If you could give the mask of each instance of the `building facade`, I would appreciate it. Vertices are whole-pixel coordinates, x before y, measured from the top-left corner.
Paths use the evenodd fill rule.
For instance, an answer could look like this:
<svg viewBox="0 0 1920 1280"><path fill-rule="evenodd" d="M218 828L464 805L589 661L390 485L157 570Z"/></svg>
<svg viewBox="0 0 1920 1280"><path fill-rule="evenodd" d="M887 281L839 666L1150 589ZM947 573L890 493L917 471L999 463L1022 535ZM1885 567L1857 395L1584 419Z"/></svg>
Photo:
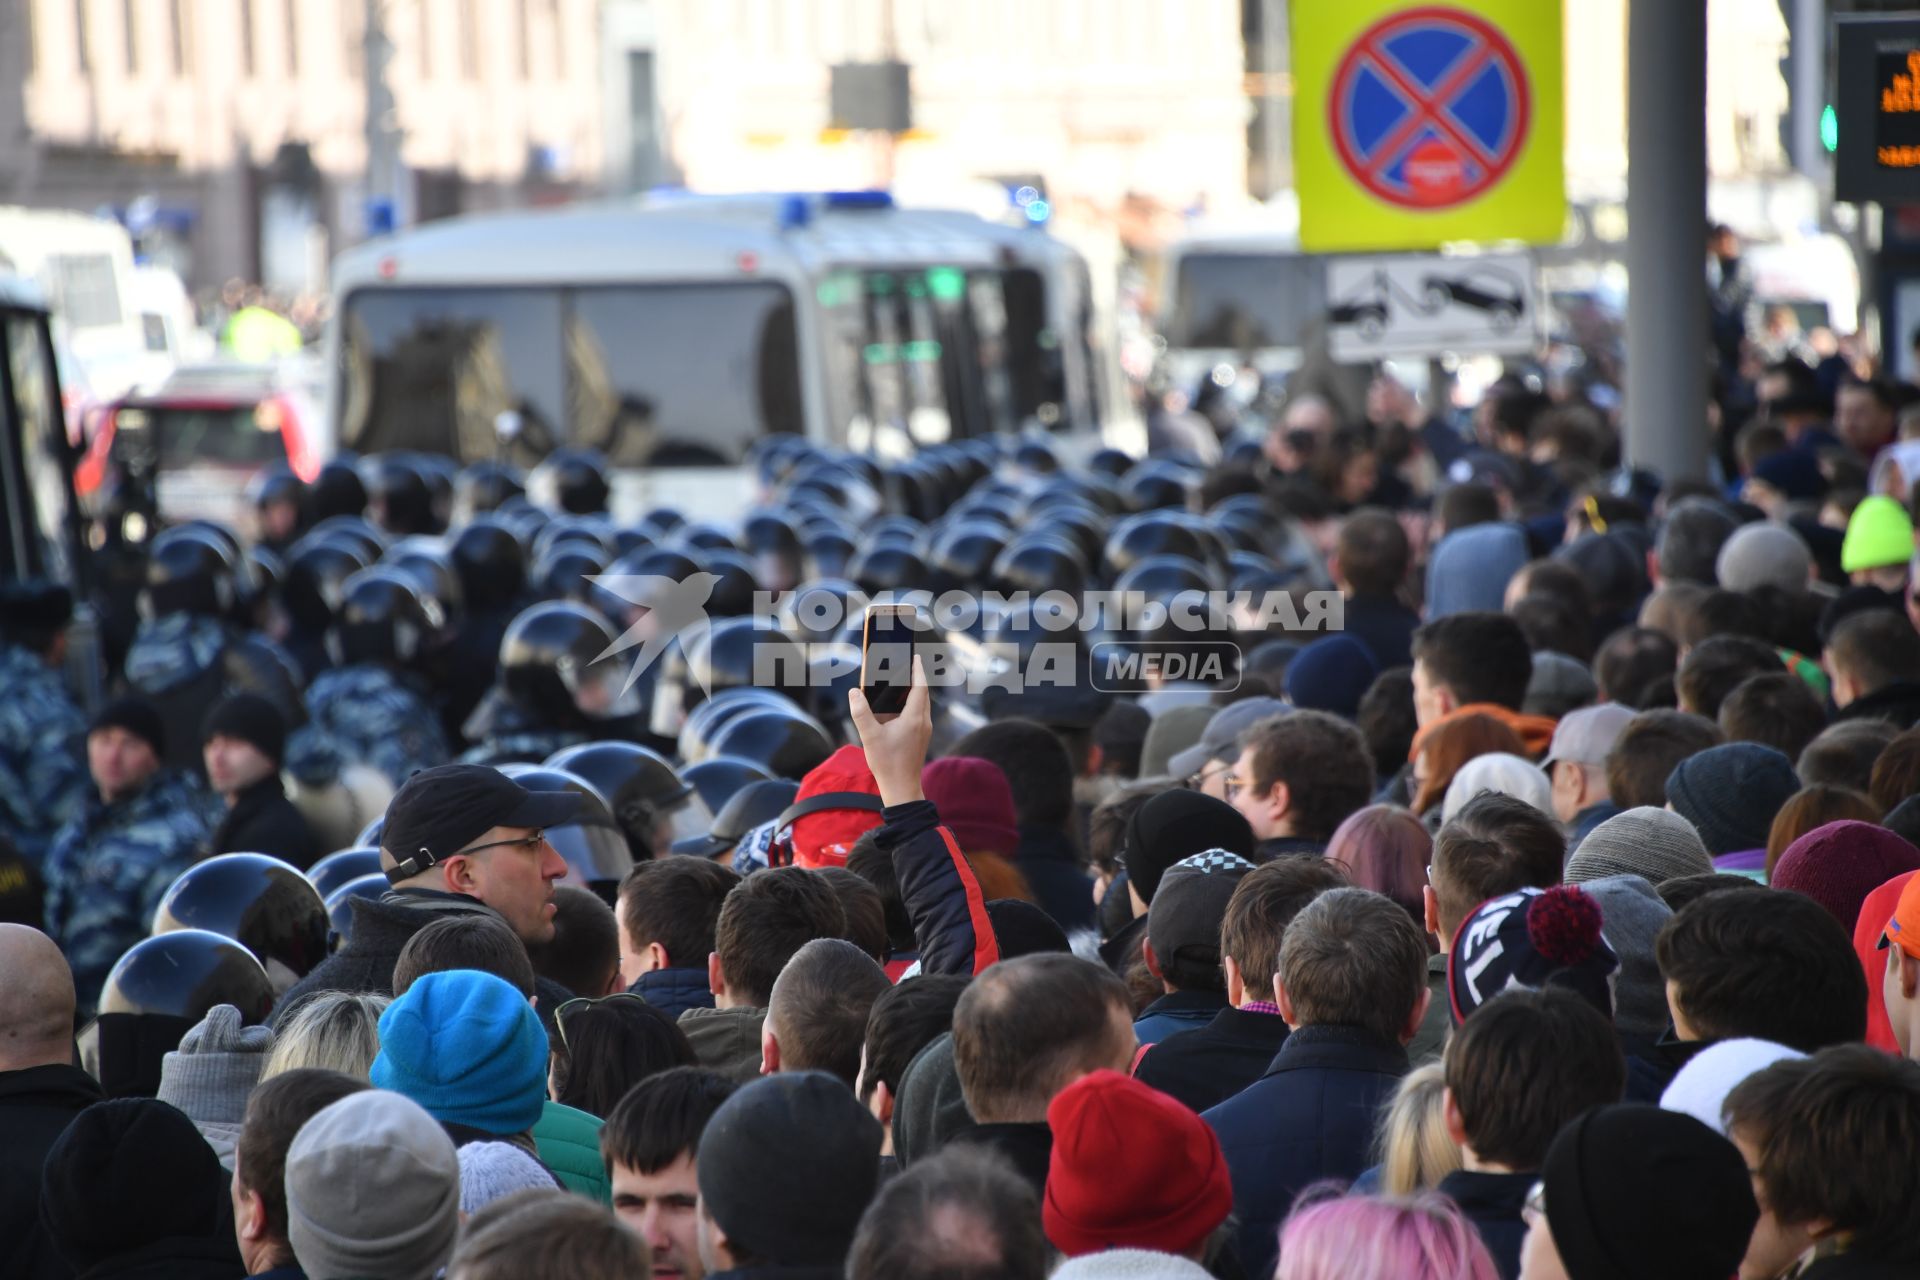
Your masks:
<svg viewBox="0 0 1920 1280"><path fill-rule="evenodd" d="M397 151L389 194L399 222L476 208L558 199L599 182L598 0L0 0L0 203L115 211L199 287L236 275L281 286L312 285L329 251L359 239L368 227L368 55L382 60L392 105L374 132Z"/></svg>

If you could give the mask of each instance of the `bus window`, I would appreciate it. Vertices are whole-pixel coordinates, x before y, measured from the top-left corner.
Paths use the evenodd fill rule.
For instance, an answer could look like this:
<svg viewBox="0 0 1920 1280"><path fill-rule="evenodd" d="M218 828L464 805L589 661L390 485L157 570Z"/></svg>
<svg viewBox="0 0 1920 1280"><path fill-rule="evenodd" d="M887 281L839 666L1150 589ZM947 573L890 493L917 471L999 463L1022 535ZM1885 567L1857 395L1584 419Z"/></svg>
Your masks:
<svg viewBox="0 0 1920 1280"><path fill-rule="evenodd" d="M31 312L0 310L6 368L0 386L7 393L0 407L0 435L5 438L0 453L0 576L35 577L48 571L46 553L58 545L58 519L65 507L57 452L65 441L51 350L41 319Z"/></svg>
<svg viewBox="0 0 1920 1280"><path fill-rule="evenodd" d="M793 299L784 285L772 283L585 287L571 291L566 347L571 440L603 450L613 465L736 465L755 441L768 432L804 432Z"/></svg>
<svg viewBox="0 0 1920 1280"><path fill-rule="evenodd" d="M343 404L340 446L364 453L403 448L447 455L464 461L499 456L504 439L509 459L530 466L563 441L565 409L562 349L562 300L559 290L532 288L381 288L359 290L347 296L343 318Z"/></svg>
<svg viewBox="0 0 1920 1280"><path fill-rule="evenodd" d="M55 254L49 256L56 312L74 329L118 325L123 317L112 257L105 253L90 254Z"/></svg>
<svg viewBox="0 0 1920 1280"><path fill-rule="evenodd" d="M1065 376L1058 334L1048 325L1046 287L1039 271L1021 267L1003 272L1007 328L1007 350L1014 408L1022 426L1029 417L1051 426L1064 418Z"/></svg>
<svg viewBox="0 0 1920 1280"><path fill-rule="evenodd" d="M202 465L231 466L251 468L287 460L277 406L269 403L223 407L125 407L115 417L115 452L125 447L147 449L159 468L170 471Z"/></svg>
<svg viewBox="0 0 1920 1280"><path fill-rule="evenodd" d="M1317 259L1281 253L1187 253L1179 263L1175 305L1167 340L1175 348L1219 348L1242 351L1270 348L1292 349L1302 347L1307 329L1320 319L1325 309L1324 269Z"/></svg>

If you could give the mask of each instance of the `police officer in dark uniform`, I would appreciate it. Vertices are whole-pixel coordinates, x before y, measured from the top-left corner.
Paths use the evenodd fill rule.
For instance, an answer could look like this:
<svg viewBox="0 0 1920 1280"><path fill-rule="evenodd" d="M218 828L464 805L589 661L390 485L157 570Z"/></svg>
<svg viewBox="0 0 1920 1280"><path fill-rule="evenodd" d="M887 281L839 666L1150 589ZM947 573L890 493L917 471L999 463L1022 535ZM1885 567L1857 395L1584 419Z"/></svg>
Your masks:
<svg viewBox="0 0 1920 1280"><path fill-rule="evenodd" d="M56 830L79 813L89 782L82 751L85 721L59 676L73 601L65 588L45 582L14 582L0 589L0 836L33 866L39 865Z"/></svg>
<svg viewBox="0 0 1920 1280"><path fill-rule="evenodd" d="M517 616L505 634L499 653L499 678L466 726L466 737L477 744L460 758L463 763L492 764L542 761L564 748L596 738L637 736L641 701L636 688L626 685L629 664L615 656L601 660L615 642L615 631L601 614L589 607L572 601L548 601L532 606Z"/></svg>
<svg viewBox="0 0 1920 1280"><path fill-rule="evenodd" d="M292 721L303 717L292 661L267 641L239 630L231 621L239 588L237 570L222 541L201 527L182 527L163 532L151 545L142 608L144 616L125 659L124 680L128 689L152 703L164 724L195 726L208 707L230 692L253 691L271 699ZM198 775L202 765L197 743L188 731L170 736L165 764Z"/></svg>

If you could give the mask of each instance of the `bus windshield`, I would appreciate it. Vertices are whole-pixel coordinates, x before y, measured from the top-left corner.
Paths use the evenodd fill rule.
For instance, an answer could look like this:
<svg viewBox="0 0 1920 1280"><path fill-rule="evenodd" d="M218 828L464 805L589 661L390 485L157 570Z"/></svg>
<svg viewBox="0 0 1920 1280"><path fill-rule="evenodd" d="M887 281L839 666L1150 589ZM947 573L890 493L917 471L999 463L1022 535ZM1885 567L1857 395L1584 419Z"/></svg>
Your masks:
<svg viewBox="0 0 1920 1280"><path fill-rule="evenodd" d="M1181 348L1219 348L1243 351L1271 348L1294 349L1304 346L1308 330L1322 320L1325 309L1324 268L1318 260L1288 253L1191 252L1180 258L1174 306L1167 334L1169 345Z"/></svg>
<svg viewBox="0 0 1920 1280"><path fill-rule="evenodd" d="M343 306L340 444L362 452L399 448L446 454L462 461L499 457L531 466L560 444L598 447L615 466L734 465L762 434L804 430L793 300L785 286L770 281L561 287L366 288L348 295Z"/></svg>

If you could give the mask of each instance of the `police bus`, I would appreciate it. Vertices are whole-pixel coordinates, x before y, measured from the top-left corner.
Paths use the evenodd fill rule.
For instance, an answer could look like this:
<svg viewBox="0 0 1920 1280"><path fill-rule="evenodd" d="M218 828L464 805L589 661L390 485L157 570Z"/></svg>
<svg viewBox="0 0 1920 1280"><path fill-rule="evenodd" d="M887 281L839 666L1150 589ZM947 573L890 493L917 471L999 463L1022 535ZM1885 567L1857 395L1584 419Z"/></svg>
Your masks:
<svg viewBox="0 0 1920 1280"><path fill-rule="evenodd" d="M615 505L621 513L659 502L727 518L752 497L740 464L756 441L775 431L895 457L936 442L1040 425L1069 438L1097 436L1100 410L1080 369L1091 363L1089 324L1072 326L1074 254L1040 230L1004 228L964 214L899 209L884 191L809 195L656 197L644 201L448 219L365 244L335 262L335 313L327 337L329 417L339 446L363 452L401 448L532 465L563 443L601 449L616 470Z"/></svg>

